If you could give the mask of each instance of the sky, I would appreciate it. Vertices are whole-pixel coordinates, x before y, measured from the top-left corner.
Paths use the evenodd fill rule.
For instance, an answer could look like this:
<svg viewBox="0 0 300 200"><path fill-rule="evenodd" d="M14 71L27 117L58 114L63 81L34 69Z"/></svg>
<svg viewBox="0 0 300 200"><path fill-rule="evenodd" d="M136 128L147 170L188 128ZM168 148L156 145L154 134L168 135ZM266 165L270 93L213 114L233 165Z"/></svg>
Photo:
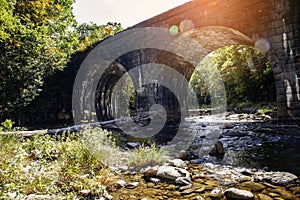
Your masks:
<svg viewBox="0 0 300 200"><path fill-rule="evenodd" d="M191 0L77 0L73 7L73 11L76 19L78 23L86 23L93 22L99 24L105 24L108 22L117 22L121 23L122 27L125 28L136 24L152 17L170 9L190 1Z"/></svg>

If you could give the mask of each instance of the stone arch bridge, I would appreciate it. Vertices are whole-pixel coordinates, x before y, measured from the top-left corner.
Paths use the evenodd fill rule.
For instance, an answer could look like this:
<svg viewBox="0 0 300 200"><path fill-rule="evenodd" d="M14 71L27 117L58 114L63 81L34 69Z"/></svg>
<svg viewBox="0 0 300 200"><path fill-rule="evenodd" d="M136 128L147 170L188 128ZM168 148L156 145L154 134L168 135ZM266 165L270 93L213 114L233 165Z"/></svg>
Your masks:
<svg viewBox="0 0 300 200"><path fill-rule="evenodd" d="M297 0L194 0L142 22L128 29L129 30L136 28L153 27L166 28L175 33L180 32L199 42L205 49L208 53L226 45L237 44L243 44L251 46L256 46L265 52L271 63L276 83L278 113L278 117L282 119L300 119L300 78L300 6ZM96 107L99 120L108 120L114 109L110 102L112 88L119 78L133 66L149 63L155 60L160 63L171 66L189 79L194 69L194 68L189 62L169 52L158 51L155 49L147 48L133 51L121 56L115 60L117 64L111 66L110 70L106 72L106 77L99 82L97 95L98 100ZM48 81L50 88L46 88L41 97L34 102L28 109L37 109L35 122L40 121L44 124L51 121L68 122L72 117L72 109L71 104L72 92L72 88L77 71L83 60L90 51L88 51L75 57L66 71L57 74L53 79ZM170 107L175 106L172 110L176 110L177 102L167 90L161 89L169 100L162 103ZM21 117L23 121L30 119L26 114L26 109L25 114ZM55 115L49 116L50 111L55 111ZM41 101L49 102L41 106ZM123 66L122 70L118 65Z"/></svg>

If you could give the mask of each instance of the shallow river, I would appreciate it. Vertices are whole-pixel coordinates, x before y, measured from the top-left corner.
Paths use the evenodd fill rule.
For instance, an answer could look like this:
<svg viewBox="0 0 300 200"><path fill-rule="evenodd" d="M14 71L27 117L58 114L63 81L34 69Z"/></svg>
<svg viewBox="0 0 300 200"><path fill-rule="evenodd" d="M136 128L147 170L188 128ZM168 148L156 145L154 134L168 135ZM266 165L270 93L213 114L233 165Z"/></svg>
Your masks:
<svg viewBox="0 0 300 200"><path fill-rule="evenodd" d="M202 119L200 121L195 118L193 120L193 125L201 128L200 134L206 131L212 130L225 124L230 124L229 128L224 128L219 130L221 134L219 140L223 143L226 153L222 159L217 159L214 157L205 157L206 161L215 162L213 163L229 164L235 166L257 168L264 168L265 170L280 171L285 171L293 173L298 176L300 176L300 124L289 122L284 123L276 122L256 122L252 123L242 122L236 122L212 120L209 123Z"/></svg>

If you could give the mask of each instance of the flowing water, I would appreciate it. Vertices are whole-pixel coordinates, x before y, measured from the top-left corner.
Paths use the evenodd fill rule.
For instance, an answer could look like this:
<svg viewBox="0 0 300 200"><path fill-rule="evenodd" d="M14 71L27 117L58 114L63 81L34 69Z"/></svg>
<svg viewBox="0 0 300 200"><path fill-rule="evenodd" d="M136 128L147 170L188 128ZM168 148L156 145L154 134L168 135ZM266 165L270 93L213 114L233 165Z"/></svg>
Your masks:
<svg viewBox="0 0 300 200"><path fill-rule="evenodd" d="M223 144L226 152L223 158L207 157L207 161L217 163L243 167L257 168L274 171L284 171L293 173L298 176L300 176L300 124L289 122L284 123L274 122L256 122L252 123L240 122L235 122L212 120L209 122L205 122L205 120L194 120L194 125L202 127L203 131L215 130L216 126L221 126L227 123L233 124L229 129L220 129L221 136L219 139Z"/></svg>

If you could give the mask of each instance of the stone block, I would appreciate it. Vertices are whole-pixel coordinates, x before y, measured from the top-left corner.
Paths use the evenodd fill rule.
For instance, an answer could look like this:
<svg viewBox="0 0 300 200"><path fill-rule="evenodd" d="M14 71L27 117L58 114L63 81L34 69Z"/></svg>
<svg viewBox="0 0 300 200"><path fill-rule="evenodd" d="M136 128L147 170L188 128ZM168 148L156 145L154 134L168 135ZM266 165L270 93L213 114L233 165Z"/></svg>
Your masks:
<svg viewBox="0 0 300 200"><path fill-rule="evenodd" d="M285 103L286 104L287 99L286 95L278 95L277 93L277 102L280 103Z"/></svg>

